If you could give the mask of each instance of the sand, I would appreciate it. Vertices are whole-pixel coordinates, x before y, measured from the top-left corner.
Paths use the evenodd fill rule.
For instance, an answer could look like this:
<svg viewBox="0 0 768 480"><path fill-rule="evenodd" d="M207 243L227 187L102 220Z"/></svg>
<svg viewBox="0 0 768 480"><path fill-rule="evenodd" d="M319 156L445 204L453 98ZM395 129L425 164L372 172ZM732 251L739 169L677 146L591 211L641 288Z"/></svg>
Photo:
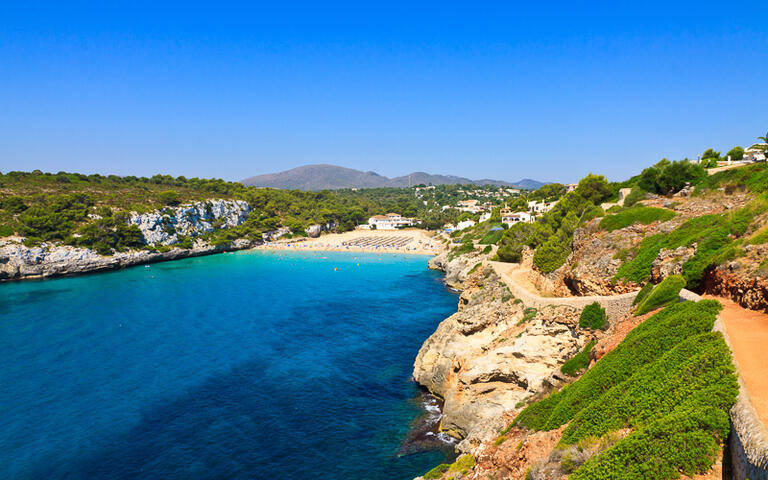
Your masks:
<svg viewBox="0 0 768 480"><path fill-rule="evenodd" d="M764 425L768 425L768 370L768 318L768 314L743 308L731 300L723 298L706 296L706 298L716 298L724 305L720 317L724 324L732 347L735 359L747 388L751 400L759 417Z"/></svg>
<svg viewBox="0 0 768 480"><path fill-rule="evenodd" d="M357 230L336 234L326 234L316 238L270 242L255 248L271 250L312 251L332 251L390 253L396 253L430 255L436 255L442 251L443 245L439 240L433 239L429 232L417 229L409 229L405 230ZM349 243L363 243L372 245L349 245ZM386 244L396 244L397 246L384 245ZM378 249L375 244L379 244Z"/></svg>

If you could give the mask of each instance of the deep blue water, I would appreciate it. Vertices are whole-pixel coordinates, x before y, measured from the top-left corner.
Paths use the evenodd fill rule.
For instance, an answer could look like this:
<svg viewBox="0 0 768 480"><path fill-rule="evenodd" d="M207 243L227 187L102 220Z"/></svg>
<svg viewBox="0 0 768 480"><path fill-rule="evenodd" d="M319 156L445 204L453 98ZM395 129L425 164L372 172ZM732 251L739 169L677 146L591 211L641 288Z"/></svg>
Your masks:
<svg viewBox="0 0 768 480"><path fill-rule="evenodd" d="M439 274L426 269L427 257L345 253L239 252L138 267L117 272L35 282L0 284L0 478L29 479L85 478L200 479L266 478L305 479L410 479L442 461L445 454L435 451L402 456L395 455L412 422L422 411L416 386L408 380L418 348L441 320L456 310L456 298L441 285Z"/></svg>

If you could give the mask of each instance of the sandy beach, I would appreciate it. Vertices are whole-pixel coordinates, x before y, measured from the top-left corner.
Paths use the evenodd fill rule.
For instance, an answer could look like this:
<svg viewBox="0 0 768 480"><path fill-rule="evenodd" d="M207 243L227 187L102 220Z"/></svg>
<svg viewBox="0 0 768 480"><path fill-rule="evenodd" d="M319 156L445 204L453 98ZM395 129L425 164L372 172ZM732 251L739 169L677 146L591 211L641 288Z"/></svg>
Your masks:
<svg viewBox="0 0 768 480"><path fill-rule="evenodd" d="M316 238L278 241L265 243L255 249L275 250L310 251L335 251L420 254L425 255L436 255L442 251L444 245L437 239L433 239L430 233L420 229L409 229L405 230L357 230L336 234L326 234Z"/></svg>

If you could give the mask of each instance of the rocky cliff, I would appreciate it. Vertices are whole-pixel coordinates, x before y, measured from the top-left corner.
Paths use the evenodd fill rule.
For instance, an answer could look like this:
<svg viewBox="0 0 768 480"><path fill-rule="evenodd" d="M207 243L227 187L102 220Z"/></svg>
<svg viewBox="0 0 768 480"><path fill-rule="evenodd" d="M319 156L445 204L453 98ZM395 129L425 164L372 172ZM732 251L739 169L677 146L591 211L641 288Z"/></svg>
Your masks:
<svg viewBox="0 0 768 480"><path fill-rule="evenodd" d="M132 212L130 222L138 226L147 244L172 245L178 242L178 235L194 237L206 233L212 232L217 228L235 227L243 223L250 212L250 207L245 201L217 199L174 207L168 207L158 211L142 214Z"/></svg>
<svg viewBox="0 0 768 480"><path fill-rule="evenodd" d="M230 245L214 247L200 240L196 241L192 249L175 248L168 251L135 250L115 253L109 256L100 255L91 249L46 243L31 247L25 246L20 238L8 237L0 243L0 280L11 280L48 277L117 269L129 266L245 248L251 246L251 242L240 240ZM245 201L210 200L143 214L131 213L130 222L138 226L147 245L171 246L177 243L181 234L193 238L220 228L234 227L242 224L251 210Z"/></svg>
<svg viewBox="0 0 768 480"><path fill-rule="evenodd" d="M491 269L478 268L464 279L458 312L442 322L421 348L414 364L414 378L421 385L444 400L441 430L463 440L457 445L460 451L469 451L484 441L495 437L505 421L506 416L522 406L524 400L562 382L559 366L578 352L589 340L590 334L578 329L578 311L570 307L548 307L539 312L534 312L512 297L508 290ZM454 260L446 265L453 278L458 277L464 262Z"/></svg>

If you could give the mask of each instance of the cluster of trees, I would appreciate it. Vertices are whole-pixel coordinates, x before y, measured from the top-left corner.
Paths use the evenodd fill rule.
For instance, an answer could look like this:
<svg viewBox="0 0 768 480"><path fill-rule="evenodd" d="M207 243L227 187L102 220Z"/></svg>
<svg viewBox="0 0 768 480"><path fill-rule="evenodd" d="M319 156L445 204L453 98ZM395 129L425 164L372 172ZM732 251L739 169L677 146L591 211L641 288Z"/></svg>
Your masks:
<svg viewBox="0 0 768 480"><path fill-rule="evenodd" d="M645 191L661 195L665 195L677 192L683 188L688 184L695 185L705 178L708 175L703 167L695 163L685 160L676 161L672 162L666 159L663 159L652 167L644 169L637 180L637 186Z"/></svg>
<svg viewBox="0 0 768 480"><path fill-rule="evenodd" d="M729 158L733 161L739 161L743 159L745 151L741 146L734 146L725 156L721 156L720 152L716 151L712 148L707 149L701 156L701 165L705 168L714 168L718 166L718 162L728 160Z"/></svg>
<svg viewBox="0 0 768 480"><path fill-rule="evenodd" d="M552 210L544 214L538 222L516 224L507 229L499 241L498 256L501 261L518 262L522 259L522 250L526 246L536 249L534 256L534 264L544 272L551 272L563 265L570 254L573 234L576 228L588 221L604 214L600 204L614 195L614 189L603 176L591 174L581 180L575 190L564 195Z"/></svg>

